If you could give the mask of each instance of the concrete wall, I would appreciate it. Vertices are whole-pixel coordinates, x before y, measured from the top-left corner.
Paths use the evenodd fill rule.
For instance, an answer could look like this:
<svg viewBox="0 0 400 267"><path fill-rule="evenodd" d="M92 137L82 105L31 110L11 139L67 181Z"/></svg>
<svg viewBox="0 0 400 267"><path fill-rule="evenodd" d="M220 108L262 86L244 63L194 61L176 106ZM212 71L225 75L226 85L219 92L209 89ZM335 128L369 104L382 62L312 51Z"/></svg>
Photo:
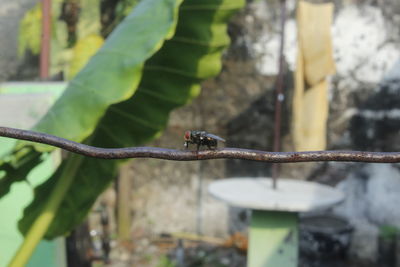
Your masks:
<svg viewBox="0 0 400 267"><path fill-rule="evenodd" d="M396 63L400 57L400 10L398 1L335 1L335 19L332 28L335 58L338 72L332 79L330 91L330 113L328 125L328 149L366 149L376 151L398 151L400 133L396 125L400 125L399 105L400 86L395 82L390 85L390 93L385 94L384 84L378 85L389 72L394 73L400 71ZM204 84L201 96L190 105L173 112L168 129L154 145L169 147L181 147L183 132L189 129L204 129L227 138L227 146L272 150L273 112L273 88L277 67L279 30L278 25L278 1L259 1L248 4L245 10L235 18L230 27L230 32L233 42L224 59L224 67L220 76ZM131 167L134 184L133 204L135 215L132 230L150 233L201 230L204 234L223 236L234 230L242 229L248 220L247 213L226 208L223 204L210 198L206 191L207 184L215 179L236 176L264 176L270 174L270 165L244 161L224 160L182 163L151 160L134 160ZM350 176L357 176L362 168L373 168L368 165L345 163L305 163L301 164L287 164L282 167L282 176L294 178L314 180L334 185ZM288 1L289 16L286 24L287 28L285 54L289 71L294 71L296 50L295 1ZM287 100L284 105L283 122L283 150L293 150L289 133L291 84L292 72L287 75ZM362 239L373 232L370 242L376 242L377 234L383 221L376 218L388 218L393 209L387 208L374 219L373 212L369 212L365 223L372 226L363 229L376 229L360 235ZM376 261L378 255L369 253L378 247L363 251L355 243L352 255L365 260ZM366 197L375 198L376 194L369 185L371 196L365 191ZM377 174L388 172L378 166L374 168ZM202 184L202 196L199 204L198 184ZM389 106L384 99L397 99ZM398 176L398 169L394 168L393 173ZM385 186L391 188L390 180ZM203 215L200 222L197 214ZM360 144L369 145L360 148ZM364 183L370 184L366 178ZM355 197L350 193L349 198Z"/></svg>

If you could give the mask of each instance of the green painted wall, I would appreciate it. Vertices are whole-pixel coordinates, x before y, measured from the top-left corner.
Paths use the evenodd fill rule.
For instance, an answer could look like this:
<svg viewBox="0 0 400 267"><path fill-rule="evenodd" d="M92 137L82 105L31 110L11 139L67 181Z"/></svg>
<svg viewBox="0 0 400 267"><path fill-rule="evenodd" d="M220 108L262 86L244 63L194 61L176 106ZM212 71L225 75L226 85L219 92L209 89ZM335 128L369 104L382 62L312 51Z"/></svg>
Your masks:
<svg viewBox="0 0 400 267"><path fill-rule="evenodd" d="M29 182L23 182L13 185L10 193L0 200L0 267L6 266L24 239L17 229L17 222L22 215L23 209L33 199L33 188L47 179L54 169L58 162L57 155L46 156L45 161L33 170L27 178ZM6 83L0 85L0 99L8 97L12 95L23 102L33 95L41 96L42 95L46 97L44 104L51 105L63 91L65 87L65 83L28 83ZM59 267L66 266L64 238L60 238L53 241L42 241L39 245L27 266L30 267L52 267L56 266ZM7 106L5 101L0 108L0 126L22 127L32 120L32 115L36 121L39 119L35 114L34 106L30 106L30 110L26 110L26 121L23 116L19 116L17 121L7 125L4 124L1 114L13 114L13 109L18 108L20 113L25 105ZM0 137L0 157L13 147L15 140L7 138ZM43 107L43 102L39 105Z"/></svg>

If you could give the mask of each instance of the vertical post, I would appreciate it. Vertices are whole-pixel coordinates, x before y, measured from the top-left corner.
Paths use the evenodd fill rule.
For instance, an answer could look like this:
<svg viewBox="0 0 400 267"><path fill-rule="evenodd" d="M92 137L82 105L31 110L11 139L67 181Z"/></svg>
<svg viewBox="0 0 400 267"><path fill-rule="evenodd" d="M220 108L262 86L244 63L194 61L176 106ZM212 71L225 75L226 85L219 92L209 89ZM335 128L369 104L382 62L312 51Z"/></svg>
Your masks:
<svg viewBox="0 0 400 267"><path fill-rule="evenodd" d="M203 194L204 174L204 164L206 164L202 161L199 161L198 177L197 198L197 202L196 223L196 232L199 236L203 234L203 198L204 192ZM199 97L198 112L200 115L200 128L205 130L206 126L206 121L204 109L204 101L206 101L203 94L202 93Z"/></svg>
<svg viewBox="0 0 400 267"><path fill-rule="evenodd" d="M250 227L249 247L247 267L297 267L298 255L298 214L294 212L281 212L275 211L253 210L252 213L252 219Z"/></svg>
<svg viewBox="0 0 400 267"><path fill-rule="evenodd" d="M42 0L42 25L41 42L40 65L40 79L45 80L49 78L50 53L50 47L51 25L51 0Z"/></svg>
<svg viewBox="0 0 400 267"><path fill-rule="evenodd" d="M117 223L118 239L121 241L128 241L130 238L131 214L130 206L131 204L131 178L129 174L129 164L127 163L122 165L120 169L120 173L118 177L118 181L117 186L118 184L117 195L117 217L118 215Z"/></svg>
<svg viewBox="0 0 400 267"><path fill-rule="evenodd" d="M278 66L279 70L276 84L275 105L274 137L273 150L274 152L278 152L280 149L281 122L282 103L285 99L283 90L284 80L284 57L285 35L286 9L286 0L281 0L281 33L280 37L279 58ZM279 175L279 164L275 162L272 166L272 170L273 188L276 189L277 187L277 179Z"/></svg>
<svg viewBox="0 0 400 267"><path fill-rule="evenodd" d="M204 184L203 178L204 168L204 164L201 160L199 163L198 188L197 186L197 203L196 222L196 232L199 236L203 234L203 182Z"/></svg>

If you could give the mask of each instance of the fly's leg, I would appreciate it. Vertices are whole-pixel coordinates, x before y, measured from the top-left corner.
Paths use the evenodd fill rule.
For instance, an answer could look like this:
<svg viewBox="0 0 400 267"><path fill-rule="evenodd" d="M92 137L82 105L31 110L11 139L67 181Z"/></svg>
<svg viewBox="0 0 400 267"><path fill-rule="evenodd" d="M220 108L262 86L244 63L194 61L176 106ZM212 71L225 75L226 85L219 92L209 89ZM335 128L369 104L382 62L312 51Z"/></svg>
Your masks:
<svg viewBox="0 0 400 267"><path fill-rule="evenodd" d="M217 149L217 143L218 145L217 141L213 140L209 142L207 142L207 146L210 150L214 150Z"/></svg>

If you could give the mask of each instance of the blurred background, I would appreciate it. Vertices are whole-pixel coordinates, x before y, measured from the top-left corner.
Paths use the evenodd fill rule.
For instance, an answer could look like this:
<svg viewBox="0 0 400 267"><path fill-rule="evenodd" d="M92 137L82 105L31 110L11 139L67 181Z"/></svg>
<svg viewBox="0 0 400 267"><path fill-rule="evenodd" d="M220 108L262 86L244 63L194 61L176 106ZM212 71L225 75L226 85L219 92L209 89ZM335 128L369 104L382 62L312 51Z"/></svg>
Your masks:
<svg viewBox="0 0 400 267"><path fill-rule="evenodd" d="M309 19L306 6L301 14L298 1L250 0L231 20L228 27L231 44L223 55L222 70L218 76L203 82L200 95L189 104L172 112L166 129L158 139L145 145L179 149L183 148L183 135L186 130L205 130L227 139L225 146L274 151L275 98L279 68L279 48L282 37L281 10L283 2L286 9L282 68L283 76L280 144L282 151L335 150L400 151L400 2L396 0L364 0L306 1L322 9L311 17L321 23ZM230 177L270 177L272 164L235 160L216 160L189 162L164 161L153 159L135 159L124 164L110 187L100 196L85 222L65 239L65 261L71 266L246 266L247 231L250 215L248 210L230 207L209 195L207 188L213 180ZM41 6L34 0L0 0L0 80L1 125L28 128L42 115L65 87L65 83L74 76L114 29L139 1L130 0L52 0L51 48L47 51L50 59L47 71L40 68ZM345 192L345 201L328 210L314 214L302 215L300 241L300 266L400 266L400 166L396 164L379 164L317 162L280 165L280 177L313 181L333 186ZM319 25L320 37L308 36L308 22ZM36 105L34 115L19 115L21 106ZM12 102L17 93L21 102ZM38 83L43 83L51 93Z"/></svg>

